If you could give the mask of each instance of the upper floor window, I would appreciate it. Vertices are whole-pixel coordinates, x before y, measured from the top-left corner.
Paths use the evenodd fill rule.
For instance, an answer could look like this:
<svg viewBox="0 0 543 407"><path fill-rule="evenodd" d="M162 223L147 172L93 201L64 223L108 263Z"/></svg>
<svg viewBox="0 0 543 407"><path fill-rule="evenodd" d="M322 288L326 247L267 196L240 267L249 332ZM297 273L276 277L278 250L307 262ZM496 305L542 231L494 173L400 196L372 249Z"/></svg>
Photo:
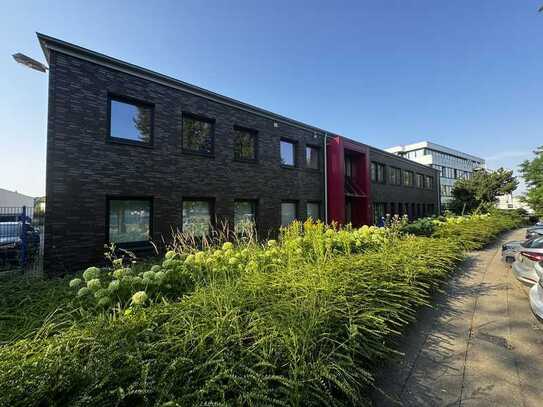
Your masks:
<svg viewBox="0 0 543 407"><path fill-rule="evenodd" d="M389 178L390 184L395 185L401 185L401 170L400 168L390 167L389 176Z"/></svg>
<svg viewBox="0 0 543 407"><path fill-rule="evenodd" d="M355 173L355 165L353 160L351 156L349 155L345 155L344 159L345 173L345 177L350 178L352 178Z"/></svg>
<svg viewBox="0 0 543 407"><path fill-rule="evenodd" d="M153 105L143 102L135 101L132 99L109 95L109 139L138 144L152 144L153 134L153 123L154 109Z"/></svg>
<svg viewBox="0 0 543 407"><path fill-rule="evenodd" d="M319 159L320 153L319 155L320 150L318 147L310 146L306 146L306 167L308 168L315 169L319 169L320 167Z"/></svg>
<svg viewBox="0 0 543 407"><path fill-rule="evenodd" d="M403 171L403 184L406 186L413 186L414 180L414 173L411 171Z"/></svg>
<svg viewBox="0 0 543 407"><path fill-rule="evenodd" d="M234 157L236 160L247 161L252 161L256 160L256 146L257 132L254 130L247 129L240 127L235 126L234 129Z"/></svg>
<svg viewBox="0 0 543 407"><path fill-rule="evenodd" d="M429 189L433 189L433 177L429 176L425 176L425 188Z"/></svg>
<svg viewBox="0 0 543 407"><path fill-rule="evenodd" d="M111 243L139 243L149 241L150 237L151 221L151 212L152 206L151 199L145 198L146 199L130 198L108 198L108 241Z"/></svg>
<svg viewBox="0 0 543 407"><path fill-rule="evenodd" d="M385 183L385 165L383 164L378 163L374 162L371 162L370 166L371 174L371 181L381 183Z"/></svg>
<svg viewBox="0 0 543 407"><path fill-rule="evenodd" d="M295 159L295 143L285 140L280 140L280 150L281 164L286 166L290 166L294 167L296 162Z"/></svg>
<svg viewBox="0 0 543 407"><path fill-rule="evenodd" d="M423 188L424 184L424 176L421 174L417 173L415 176L416 186L418 188Z"/></svg>
<svg viewBox="0 0 543 407"><path fill-rule="evenodd" d="M182 147L184 151L198 153L208 155L212 155L214 151L214 121L215 120L196 116L190 114L184 113L182 119Z"/></svg>

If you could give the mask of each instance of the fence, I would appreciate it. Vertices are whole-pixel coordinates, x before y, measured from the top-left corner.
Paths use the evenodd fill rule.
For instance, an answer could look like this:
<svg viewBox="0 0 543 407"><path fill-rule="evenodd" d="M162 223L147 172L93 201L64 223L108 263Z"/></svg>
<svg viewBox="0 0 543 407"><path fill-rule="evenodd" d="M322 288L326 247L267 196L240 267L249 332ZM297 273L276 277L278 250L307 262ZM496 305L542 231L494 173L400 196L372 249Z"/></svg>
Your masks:
<svg viewBox="0 0 543 407"><path fill-rule="evenodd" d="M43 215L39 213L34 214L34 208L24 207L0 207L0 272L4 273L17 271L27 273L32 273L41 272L41 262L43 242Z"/></svg>

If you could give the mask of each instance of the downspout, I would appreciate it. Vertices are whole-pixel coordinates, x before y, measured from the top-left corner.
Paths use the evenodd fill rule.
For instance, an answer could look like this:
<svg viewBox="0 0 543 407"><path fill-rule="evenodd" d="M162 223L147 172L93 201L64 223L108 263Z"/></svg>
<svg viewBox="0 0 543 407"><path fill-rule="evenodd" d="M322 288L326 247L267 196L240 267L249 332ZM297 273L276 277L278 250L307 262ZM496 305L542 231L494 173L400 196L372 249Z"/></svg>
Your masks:
<svg viewBox="0 0 543 407"><path fill-rule="evenodd" d="M325 132L323 137L324 143L323 149L324 153L324 212L325 224L328 224L328 189L327 168L327 142L328 134Z"/></svg>

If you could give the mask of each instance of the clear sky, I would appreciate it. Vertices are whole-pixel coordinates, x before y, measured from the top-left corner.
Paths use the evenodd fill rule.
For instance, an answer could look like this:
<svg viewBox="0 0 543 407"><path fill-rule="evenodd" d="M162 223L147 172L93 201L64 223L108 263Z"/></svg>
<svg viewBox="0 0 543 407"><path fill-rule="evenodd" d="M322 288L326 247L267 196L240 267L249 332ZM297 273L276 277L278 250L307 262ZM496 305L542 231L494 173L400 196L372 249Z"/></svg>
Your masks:
<svg viewBox="0 0 543 407"><path fill-rule="evenodd" d="M298 2L293 0L281 1L44 1L29 2L20 0L1 4L0 31L0 88L3 92L0 113L0 187L36 196L44 194L47 97L47 76L17 64L10 58L13 53L22 52L39 60L45 60L34 35L38 31L104 53L293 118L382 148L423 140L428 140L487 158L488 167L515 167L543 142L543 13L536 13L543 0L399 0Z"/></svg>

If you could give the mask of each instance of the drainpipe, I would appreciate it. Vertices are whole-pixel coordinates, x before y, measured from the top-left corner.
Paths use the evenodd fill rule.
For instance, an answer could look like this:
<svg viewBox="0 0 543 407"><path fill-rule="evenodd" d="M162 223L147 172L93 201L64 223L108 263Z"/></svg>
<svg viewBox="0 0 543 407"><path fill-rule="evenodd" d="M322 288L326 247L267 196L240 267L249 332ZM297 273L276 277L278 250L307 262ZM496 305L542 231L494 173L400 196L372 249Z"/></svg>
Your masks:
<svg viewBox="0 0 543 407"><path fill-rule="evenodd" d="M324 154L324 204L325 224L328 224L328 209L327 205L328 197L327 183L328 185L327 174L327 141L328 135L325 131L323 139L324 144L323 148Z"/></svg>

